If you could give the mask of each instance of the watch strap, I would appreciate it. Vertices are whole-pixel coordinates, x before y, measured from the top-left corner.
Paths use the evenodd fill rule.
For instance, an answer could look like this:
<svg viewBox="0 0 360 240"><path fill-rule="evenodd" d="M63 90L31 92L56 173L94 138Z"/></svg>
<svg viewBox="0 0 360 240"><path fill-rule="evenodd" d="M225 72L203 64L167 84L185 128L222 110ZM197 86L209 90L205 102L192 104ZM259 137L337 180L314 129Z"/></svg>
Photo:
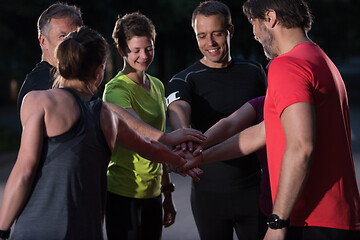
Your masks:
<svg viewBox="0 0 360 240"><path fill-rule="evenodd" d="M11 229L6 230L4 231L5 230L0 230L0 238L7 239L8 239L10 235Z"/></svg>
<svg viewBox="0 0 360 240"><path fill-rule="evenodd" d="M289 219L287 220L280 219L278 215L274 214L272 214L268 217L267 221L267 225L272 229L279 229L287 227L290 225L290 221Z"/></svg>
<svg viewBox="0 0 360 240"><path fill-rule="evenodd" d="M167 191L174 192L175 190L175 184L171 183L169 183L169 184L161 186L161 192L169 192Z"/></svg>

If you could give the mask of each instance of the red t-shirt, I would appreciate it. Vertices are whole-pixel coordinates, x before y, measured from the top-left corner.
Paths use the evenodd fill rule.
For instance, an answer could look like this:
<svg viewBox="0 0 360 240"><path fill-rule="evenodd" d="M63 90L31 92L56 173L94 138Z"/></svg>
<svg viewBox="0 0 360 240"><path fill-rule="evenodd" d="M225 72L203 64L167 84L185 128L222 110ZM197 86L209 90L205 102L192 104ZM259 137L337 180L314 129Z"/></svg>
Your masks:
<svg viewBox="0 0 360 240"><path fill-rule="evenodd" d="M352 230L360 230L360 199L356 181L351 146L350 121L347 95L344 83L341 76L336 67L323 51L315 43L300 43L289 52L275 58L270 65L268 75L268 88L264 108L268 161L272 196L274 201L277 191L279 181L282 158L286 147L286 140L281 124L280 117L285 108L297 102L307 102L314 105L316 116L316 145L308 180L291 216L291 226L314 226Z"/></svg>

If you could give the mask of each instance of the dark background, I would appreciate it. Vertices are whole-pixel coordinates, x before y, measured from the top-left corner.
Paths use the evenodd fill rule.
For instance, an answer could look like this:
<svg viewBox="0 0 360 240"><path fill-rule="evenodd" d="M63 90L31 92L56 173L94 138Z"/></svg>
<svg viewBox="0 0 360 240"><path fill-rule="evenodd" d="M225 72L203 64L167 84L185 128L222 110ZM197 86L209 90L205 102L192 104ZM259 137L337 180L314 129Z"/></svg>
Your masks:
<svg viewBox="0 0 360 240"><path fill-rule="evenodd" d="M201 57L190 22L193 9L199 4L200 0L79 0L65 2L78 5L82 10L85 24L97 30L104 35L112 47L112 55L108 65L105 81L114 76L122 68L122 62L115 50L112 43L111 35L117 15L133 12L138 10L153 20L157 33L155 59L148 72L158 77L166 84L173 75ZM19 144L19 125L16 114L16 99L18 91L26 75L41 60L41 51L37 38L36 22L42 11L56 1L34 0L0 0L0 196L3 191L4 184L15 161ZM358 182L360 188L360 77L360 29L359 25L360 5L360 0L308 0L314 19L313 27L309 34L310 38L324 50L339 68L348 90L352 130L352 144L354 156L354 161ZM243 14L241 8L244 0L222 0L230 7L235 27L235 34L231 44L232 56L236 56L259 61L264 65L267 64L261 45L254 40L251 26ZM164 230L163 239L172 240L182 239L187 240L199 239L191 213L189 203L190 179L172 175L172 180L176 185L176 190L173 197L178 210L176 225Z"/></svg>
<svg viewBox="0 0 360 240"><path fill-rule="evenodd" d="M155 59L148 72L158 77L166 84L173 75L201 57L191 25L191 16L193 9L201 2L194 0L132 0L128 1L116 0L81 0L65 2L79 6L82 10L84 23L102 33L110 44L112 49L112 55L105 81L109 80L113 75L121 69L122 63L112 44L111 34L117 15L135 11L139 11L152 19L157 31ZM1 0L0 19L0 104L14 103L17 93L26 75L41 59L41 50L38 43L36 25L37 19L43 10L56 1L34 0ZM316 0L309 3L310 7L315 18L313 27L309 34L310 38L321 46L322 48L337 65L343 65L354 61L360 54L360 31L357 23L360 7L360 1L354 0ZM241 8L243 1L239 0L223 0L231 9L235 29L235 33L231 46L232 55L259 61L265 66L266 62L261 45L254 40L251 26L243 14Z"/></svg>
<svg viewBox="0 0 360 240"><path fill-rule="evenodd" d="M157 35L155 46L155 59L148 72L162 80L165 85L175 73L180 71L201 57L191 25L191 16L194 9L201 1L195 0L69 0L65 2L79 6L82 10L84 23L101 33L109 42L112 53L106 68L105 80L99 90L99 94L101 97L105 82L109 81L122 67L122 60L116 52L111 35L117 16L136 11L140 11L151 19L156 27ZM0 0L0 153L18 150L20 139L20 125L16 116L16 102L17 94L27 73L31 71L41 59L41 50L38 42L36 24L39 16L48 6L58 1L32 0ZM309 33L310 38L324 50L339 68L348 90L350 107L360 107L360 32L358 24L360 9L360 0L317 0L308 2L314 18L314 23L312 29ZM242 5L245 0L223 0L230 8L235 29L235 34L232 40L231 47L232 56L248 59L255 60L266 66L267 62L264 56L262 46L253 39L252 27L242 12Z"/></svg>

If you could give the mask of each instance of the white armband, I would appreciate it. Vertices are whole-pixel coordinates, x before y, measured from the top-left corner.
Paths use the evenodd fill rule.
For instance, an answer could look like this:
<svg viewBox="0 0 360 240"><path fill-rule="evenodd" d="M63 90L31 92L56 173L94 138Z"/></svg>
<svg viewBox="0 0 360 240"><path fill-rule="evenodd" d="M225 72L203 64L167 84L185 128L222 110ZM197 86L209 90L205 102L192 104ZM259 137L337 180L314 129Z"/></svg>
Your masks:
<svg viewBox="0 0 360 240"><path fill-rule="evenodd" d="M180 92L178 91L172 93L165 99L166 101L166 105L167 107L173 102L179 99L180 99L180 97L176 95Z"/></svg>

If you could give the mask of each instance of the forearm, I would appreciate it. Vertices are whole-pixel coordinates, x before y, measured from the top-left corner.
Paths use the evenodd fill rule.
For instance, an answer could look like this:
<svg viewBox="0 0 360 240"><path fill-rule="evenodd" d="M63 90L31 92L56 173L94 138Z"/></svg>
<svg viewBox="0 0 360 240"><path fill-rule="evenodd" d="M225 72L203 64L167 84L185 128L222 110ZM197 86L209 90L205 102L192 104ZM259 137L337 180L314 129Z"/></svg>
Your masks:
<svg viewBox="0 0 360 240"><path fill-rule="evenodd" d="M172 130L174 130L184 128L189 128L190 126L190 125L189 121L188 121L182 117L180 117L176 114L170 112L172 111L169 111L169 115L168 116L169 120Z"/></svg>
<svg viewBox="0 0 360 240"><path fill-rule="evenodd" d="M207 138L205 142L202 145L203 148L206 148L216 144L224 141L242 130L244 129L241 129L237 128L236 124L232 124L229 120L225 118L226 119L222 119L217 123L205 132L204 134Z"/></svg>
<svg viewBox="0 0 360 240"><path fill-rule="evenodd" d="M158 139L153 139L156 140L165 145L172 147L178 143L175 142L179 140L178 139L171 137L171 133L169 133L163 132L161 136L160 135Z"/></svg>
<svg viewBox="0 0 360 240"><path fill-rule="evenodd" d="M202 152L202 163L208 163L216 161L220 161L232 159L234 158L243 156L243 154L240 149L239 147L238 140L238 135L236 135L219 144L213 146L207 149Z"/></svg>
<svg viewBox="0 0 360 240"><path fill-rule="evenodd" d="M278 187L278 191L276 197L273 209L273 212L278 215L282 219L289 219L292 212L301 194L306 182L310 169L312 156L301 151L285 150L282 162L280 178Z"/></svg>
<svg viewBox="0 0 360 240"><path fill-rule="evenodd" d="M6 230L10 228L15 220L22 209L29 195L33 180L33 175L28 176L24 176L19 168L15 165L10 175L5 188L1 204L0 211L0 230Z"/></svg>
<svg viewBox="0 0 360 240"><path fill-rule="evenodd" d="M121 146L129 150L137 153L143 157L151 161L162 163L169 163L173 164L177 166L184 164L185 160L176 154L171 151L163 144L155 140L150 139L142 136L128 125L117 113L111 112L115 117L114 121L116 136L116 142Z"/></svg>
<svg viewBox="0 0 360 240"><path fill-rule="evenodd" d="M182 128L189 128L190 126L191 106L186 102L182 100L179 100L169 105L168 110L168 116L170 124L173 130L179 129Z"/></svg>
<svg viewBox="0 0 360 240"><path fill-rule="evenodd" d="M316 140L315 111L313 105L304 102L300 102L289 106L283 112L281 116L281 121L286 139L286 147L282 158L281 169L278 188L274 205L273 212L278 215L282 219L288 219L290 216L301 194L306 182L310 168Z"/></svg>
<svg viewBox="0 0 360 240"><path fill-rule="evenodd" d="M224 141L204 151L203 152L203 159L205 163L216 161L226 160L240 157L251 154L256 151L265 146L265 131L263 122L256 125L248 128L241 132Z"/></svg>
<svg viewBox="0 0 360 240"><path fill-rule="evenodd" d="M176 166L180 166L184 164L186 161L176 154L168 149L165 145L159 142L150 139L142 142L140 146L138 146L141 150L137 151L141 156L145 158L155 162L172 164Z"/></svg>
<svg viewBox="0 0 360 240"><path fill-rule="evenodd" d="M168 173L166 165L163 165L163 172L161 186L162 184L162 192L165 198L172 198L172 192L170 188L169 187L171 183L171 181L170 174Z"/></svg>
<svg viewBox="0 0 360 240"><path fill-rule="evenodd" d="M202 145L203 149L213 145L223 141L236 134L255 123L257 115L253 107L250 103L245 103L236 111L229 116L220 120L205 132L207 139Z"/></svg>
<svg viewBox="0 0 360 240"><path fill-rule="evenodd" d="M163 132L142 121L133 109L126 109L122 108L117 105L110 103L106 103L109 108L127 124L130 128L134 130L140 135L144 137L152 139L160 142L168 146L174 146L183 142L188 141L203 142L205 136L200 132L193 129L181 129L168 133Z"/></svg>
<svg viewBox="0 0 360 240"><path fill-rule="evenodd" d="M144 122L136 115L136 116L125 109L117 105L110 103L106 103L110 109L120 115L129 126L136 131L142 136L145 137L160 141L164 136L164 132L161 131L155 128Z"/></svg>
<svg viewBox="0 0 360 240"><path fill-rule="evenodd" d="M165 165L164 164L163 169L162 182L160 183L164 186L167 185L171 182L170 177L170 176Z"/></svg>
<svg viewBox="0 0 360 240"><path fill-rule="evenodd" d="M233 134L232 135L230 130L229 132L227 126L230 127L226 122L226 119L221 119L221 120L205 132L204 134L207 138L205 142L201 145L204 149L216 144L225 140L231 136L235 134L236 133Z"/></svg>
<svg viewBox="0 0 360 240"><path fill-rule="evenodd" d="M162 180L162 182L161 191L163 195L163 210L164 208L163 215L163 223L164 227L168 227L172 225L175 221L176 217L176 211L172 196L172 192L174 191L174 186L171 182L169 172L168 174L167 169L164 165Z"/></svg>
<svg viewBox="0 0 360 240"><path fill-rule="evenodd" d="M129 126L139 133L141 136L153 139L154 140L167 144L165 133L149 125L141 120L133 119L135 120L126 120Z"/></svg>

